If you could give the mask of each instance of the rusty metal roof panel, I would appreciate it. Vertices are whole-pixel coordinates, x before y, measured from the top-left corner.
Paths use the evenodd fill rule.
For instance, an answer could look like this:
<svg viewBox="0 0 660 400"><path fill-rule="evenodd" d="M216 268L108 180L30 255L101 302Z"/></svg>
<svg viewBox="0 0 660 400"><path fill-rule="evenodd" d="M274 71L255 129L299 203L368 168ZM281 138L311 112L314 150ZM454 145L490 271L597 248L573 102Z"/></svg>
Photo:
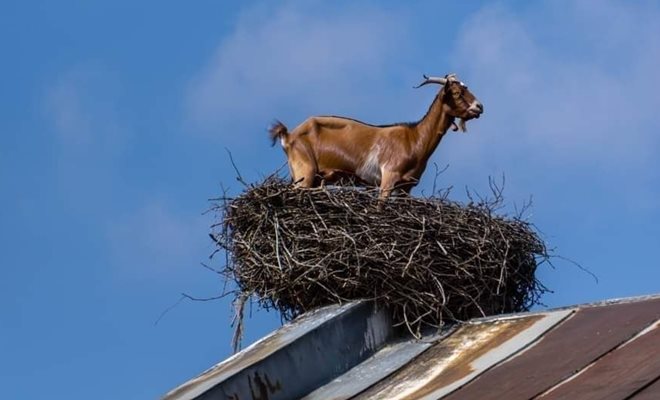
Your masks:
<svg viewBox="0 0 660 400"><path fill-rule="evenodd" d="M654 381L654 382L647 386L643 388L629 399L633 400L655 400L660 399L660 377Z"/></svg>
<svg viewBox="0 0 660 400"><path fill-rule="evenodd" d="M540 398L550 400L576 398L587 400L608 400L627 399L642 388L660 378L660 320L631 339L594 362L575 375L543 394Z"/></svg>
<svg viewBox="0 0 660 400"><path fill-rule="evenodd" d="M572 376L578 371L586 367L610 351L626 342L660 318L660 297L646 301L628 302L579 309L573 316L546 334L535 344L506 362L483 374L476 380L447 397L447 399L528 399L538 395Z"/></svg>
<svg viewBox="0 0 660 400"><path fill-rule="evenodd" d="M438 399L460 387L503 360L519 351L571 314L571 309L562 311L515 316L465 325L461 327L454 333L427 350L411 362L391 376L354 398L361 399Z"/></svg>

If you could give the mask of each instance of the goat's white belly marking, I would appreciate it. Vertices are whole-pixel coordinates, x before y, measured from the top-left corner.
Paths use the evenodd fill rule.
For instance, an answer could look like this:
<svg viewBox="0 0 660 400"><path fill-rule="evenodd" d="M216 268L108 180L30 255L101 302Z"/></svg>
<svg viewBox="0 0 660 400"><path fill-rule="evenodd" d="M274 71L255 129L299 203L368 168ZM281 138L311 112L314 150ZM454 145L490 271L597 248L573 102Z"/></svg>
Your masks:
<svg viewBox="0 0 660 400"><path fill-rule="evenodd" d="M375 185L379 185L381 180L381 171L378 158L378 147L372 148L363 165L357 169L356 174L359 178L368 183Z"/></svg>

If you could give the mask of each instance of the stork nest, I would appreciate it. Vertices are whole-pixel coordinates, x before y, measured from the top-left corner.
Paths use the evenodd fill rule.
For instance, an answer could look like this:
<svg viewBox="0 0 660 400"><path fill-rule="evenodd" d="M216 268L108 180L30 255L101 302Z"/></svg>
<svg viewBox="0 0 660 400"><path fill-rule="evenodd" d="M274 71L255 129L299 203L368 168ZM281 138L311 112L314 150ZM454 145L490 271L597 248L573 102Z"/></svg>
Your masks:
<svg viewBox="0 0 660 400"><path fill-rule="evenodd" d="M546 247L531 224L518 217L506 217L495 214L502 204L501 191L495 191L494 199L460 204L447 198L447 192L426 198L393 197L379 203L376 191L351 188L297 189L278 178L270 177L260 184L249 186L243 194L234 198L223 197L213 207L220 219L212 235L220 250L226 250L227 258L224 274L238 285L237 298L255 297L261 307L278 310L286 320L317 307L359 299L369 299L390 309L395 322L406 326L416 335L424 325L439 326L446 322L503 313L526 311L537 302L546 289L535 277L536 268L549 257Z"/></svg>

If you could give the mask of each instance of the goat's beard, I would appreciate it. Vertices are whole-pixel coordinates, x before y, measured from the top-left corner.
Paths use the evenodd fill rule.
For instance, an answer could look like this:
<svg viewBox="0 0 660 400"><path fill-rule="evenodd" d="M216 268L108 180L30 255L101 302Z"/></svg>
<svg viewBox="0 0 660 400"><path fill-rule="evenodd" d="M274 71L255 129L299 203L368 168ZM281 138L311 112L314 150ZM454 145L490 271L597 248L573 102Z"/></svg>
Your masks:
<svg viewBox="0 0 660 400"><path fill-rule="evenodd" d="M459 124L458 124L462 132L467 132L466 124L466 120L461 118L460 120L459 118Z"/></svg>
<svg viewBox="0 0 660 400"><path fill-rule="evenodd" d="M467 132L466 123L467 120L460 118L459 119L458 125L456 122L452 122L451 127L452 131L456 132L457 131L460 129L463 132Z"/></svg>

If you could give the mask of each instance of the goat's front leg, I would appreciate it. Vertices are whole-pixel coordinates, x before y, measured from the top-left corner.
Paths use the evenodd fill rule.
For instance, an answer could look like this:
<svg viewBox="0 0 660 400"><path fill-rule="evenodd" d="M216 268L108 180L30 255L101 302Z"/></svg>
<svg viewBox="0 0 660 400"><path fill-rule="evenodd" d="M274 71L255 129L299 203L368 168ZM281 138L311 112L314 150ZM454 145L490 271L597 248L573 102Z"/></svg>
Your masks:
<svg viewBox="0 0 660 400"><path fill-rule="evenodd" d="M401 176L399 173L391 171L383 171L380 186L379 200L382 201L389 197L394 189L397 183L401 180Z"/></svg>

